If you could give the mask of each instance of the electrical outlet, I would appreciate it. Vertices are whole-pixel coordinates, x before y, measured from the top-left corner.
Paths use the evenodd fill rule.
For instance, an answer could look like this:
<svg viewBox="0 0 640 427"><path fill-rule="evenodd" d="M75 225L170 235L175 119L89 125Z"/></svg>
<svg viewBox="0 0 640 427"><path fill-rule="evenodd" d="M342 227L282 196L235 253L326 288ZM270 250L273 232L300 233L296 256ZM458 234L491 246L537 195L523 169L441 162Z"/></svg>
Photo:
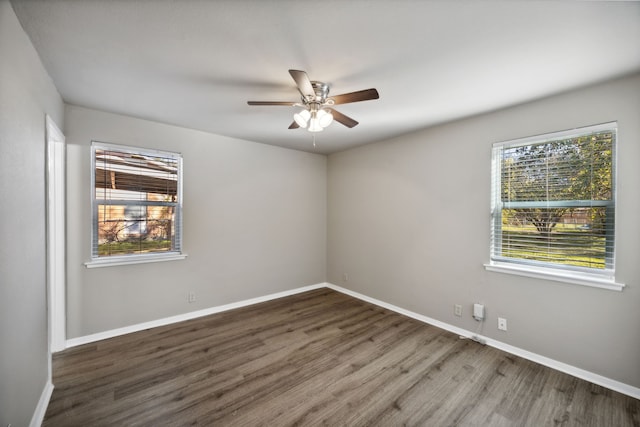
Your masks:
<svg viewBox="0 0 640 427"><path fill-rule="evenodd" d="M195 302L196 300L196 296L195 292L191 291L188 294L188 302L191 303Z"/></svg>
<svg viewBox="0 0 640 427"><path fill-rule="evenodd" d="M454 306L454 315L460 317L462 316L462 305L456 304Z"/></svg>
<svg viewBox="0 0 640 427"><path fill-rule="evenodd" d="M500 330L507 331L507 319L505 318L498 317L498 329Z"/></svg>
<svg viewBox="0 0 640 427"><path fill-rule="evenodd" d="M347 273L343 273L343 281L345 281L345 282L349 280L348 275Z"/></svg>

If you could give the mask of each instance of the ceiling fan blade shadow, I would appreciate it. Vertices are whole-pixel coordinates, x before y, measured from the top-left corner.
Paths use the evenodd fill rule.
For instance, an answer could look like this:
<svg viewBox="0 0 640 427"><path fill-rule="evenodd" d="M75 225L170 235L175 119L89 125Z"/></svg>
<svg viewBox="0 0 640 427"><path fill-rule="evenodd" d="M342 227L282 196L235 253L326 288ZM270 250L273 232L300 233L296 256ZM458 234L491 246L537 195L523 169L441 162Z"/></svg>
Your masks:
<svg viewBox="0 0 640 427"><path fill-rule="evenodd" d="M248 105L259 106L293 106L297 104L295 102L277 101L247 101Z"/></svg>
<svg viewBox="0 0 640 427"><path fill-rule="evenodd" d="M335 105L357 102L369 100L379 99L379 94L375 88L369 89L353 92L332 96L328 97L333 100Z"/></svg>
<svg viewBox="0 0 640 427"><path fill-rule="evenodd" d="M315 97L315 92L311 83L310 79L305 71L297 70L291 70L290 68L289 72L292 77L296 83L299 91L304 99L313 98Z"/></svg>
<svg viewBox="0 0 640 427"><path fill-rule="evenodd" d="M336 110L331 108L327 108L327 111L331 112L333 116L334 120L340 123L349 128L352 128L359 124L357 121L341 113Z"/></svg>

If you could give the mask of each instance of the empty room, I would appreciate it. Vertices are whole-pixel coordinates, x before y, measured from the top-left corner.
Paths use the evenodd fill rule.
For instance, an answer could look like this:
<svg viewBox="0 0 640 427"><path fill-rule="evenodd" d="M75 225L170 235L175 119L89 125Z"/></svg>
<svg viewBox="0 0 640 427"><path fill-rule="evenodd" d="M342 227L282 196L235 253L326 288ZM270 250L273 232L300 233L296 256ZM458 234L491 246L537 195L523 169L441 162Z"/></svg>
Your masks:
<svg viewBox="0 0 640 427"><path fill-rule="evenodd" d="M0 427L43 426L640 426L640 7L637 1L579 1L243 0L0 0L0 236Z"/></svg>

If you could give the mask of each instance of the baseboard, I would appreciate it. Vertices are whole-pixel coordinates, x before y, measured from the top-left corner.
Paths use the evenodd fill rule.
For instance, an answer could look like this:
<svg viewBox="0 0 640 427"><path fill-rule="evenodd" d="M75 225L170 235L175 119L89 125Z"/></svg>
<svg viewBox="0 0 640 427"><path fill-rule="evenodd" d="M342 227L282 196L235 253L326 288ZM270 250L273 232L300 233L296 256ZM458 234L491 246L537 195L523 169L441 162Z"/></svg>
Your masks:
<svg viewBox="0 0 640 427"><path fill-rule="evenodd" d="M230 310L247 306L316 289L327 287L327 283L320 283L271 294L228 304L217 306L169 317L110 330L80 337L70 339L66 341L66 348L69 348L131 333L193 319Z"/></svg>
<svg viewBox="0 0 640 427"><path fill-rule="evenodd" d="M29 425L31 427L40 427L44 420L45 415L54 387L51 381L47 379L47 381L41 395Z"/></svg>
<svg viewBox="0 0 640 427"><path fill-rule="evenodd" d="M461 336L469 338L474 335L479 337L484 340L487 345L517 356L524 358L548 367L621 393L627 395L636 399L640 399L640 388L635 387L555 360L484 336L480 336L472 332L437 320L393 305L339 286L327 282L326 286L331 289L390 310L425 323L429 324L454 333Z"/></svg>

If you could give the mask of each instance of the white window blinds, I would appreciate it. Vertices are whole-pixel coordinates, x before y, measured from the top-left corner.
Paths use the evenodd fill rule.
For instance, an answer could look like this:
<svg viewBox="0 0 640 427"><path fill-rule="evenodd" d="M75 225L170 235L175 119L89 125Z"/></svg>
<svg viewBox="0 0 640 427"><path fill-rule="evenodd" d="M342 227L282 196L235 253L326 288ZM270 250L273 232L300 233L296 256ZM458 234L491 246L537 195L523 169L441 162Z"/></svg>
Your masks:
<svg viewBox="0 0 640 427"><path fill-rule="evenodd" d="M92 258L118 256L163 253L181 251L181 174L182 160L180 154L104 144L94 142L92 146L93 184L94 193L93 202L93 231Z"/></svg>
<svg viewBox="0 0 640 427"><path fill-rule="evenodd" d="M616 123L600 125L518 140L494 144L493 157L491 261L522 264L593 273L613 276L615 232L615 173L614 154L616 138Z"/></svg>

